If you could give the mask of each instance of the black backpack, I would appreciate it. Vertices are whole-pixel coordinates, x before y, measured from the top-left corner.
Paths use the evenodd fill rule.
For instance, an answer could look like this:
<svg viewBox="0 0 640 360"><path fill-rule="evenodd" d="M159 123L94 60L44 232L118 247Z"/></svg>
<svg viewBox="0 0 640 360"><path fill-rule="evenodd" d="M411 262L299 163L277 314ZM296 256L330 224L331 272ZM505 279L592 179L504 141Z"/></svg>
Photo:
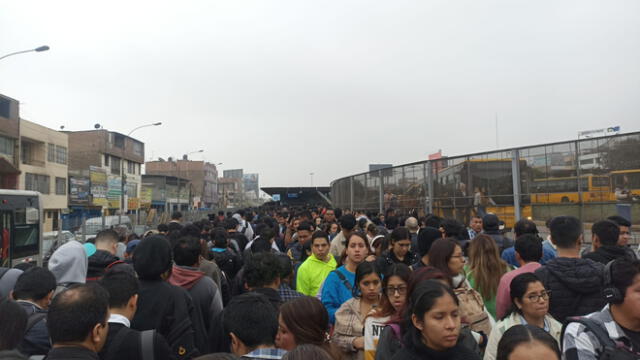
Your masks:
<svg viewBox="0 0 640 360"><path fill-rule="evenodd" d="M594 320L584 317L569 317L567 322L563 327L562 332L562 336L560 344L564 345L564 334L567 326L571 323L579 323L585 326L586 330L590 332L595 336L602 347L602 351L598 355L598 360L635 360L639 358L640 354L633 352L622 344L618 344L610 338L608 332Z"/></svg>

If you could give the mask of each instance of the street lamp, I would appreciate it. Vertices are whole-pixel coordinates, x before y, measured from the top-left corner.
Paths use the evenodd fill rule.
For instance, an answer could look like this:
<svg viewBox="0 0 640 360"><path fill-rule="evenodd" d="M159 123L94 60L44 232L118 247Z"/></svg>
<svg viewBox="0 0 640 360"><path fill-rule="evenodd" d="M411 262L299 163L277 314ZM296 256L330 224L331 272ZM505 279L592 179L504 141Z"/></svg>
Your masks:
<svg viewBox="0 0 640 360"><path fill-rule="evenodd" d="M49 46L45 45L32 49L20 51L19 51L7 54L1 57L0 56L0 60L1 60L7 57L24 53L33 52L40 52L47 51L51 48Z"/></svg>
<svg viewBox="0 0 640 360"><path fill-rule="evenodd" d="M121 216L124 211L125 191L124 189L126 180L126 176L124 172L124 161L126 146L126 137L123 141L122 151L122 155L120 160L121 164L121 193L120 212ZM139 129L154 126L159 126L163 124L160 122L151 123L139 126L130 131L127 135L127 137L130 137L132 133Z"/></svg>
<svg viewBox="0 0 640 360"><path fill-rule="evenodd" d="M309 174L311 178L311 187L313 187L313 180L314 172L313 172L309 173Z"/></svg>

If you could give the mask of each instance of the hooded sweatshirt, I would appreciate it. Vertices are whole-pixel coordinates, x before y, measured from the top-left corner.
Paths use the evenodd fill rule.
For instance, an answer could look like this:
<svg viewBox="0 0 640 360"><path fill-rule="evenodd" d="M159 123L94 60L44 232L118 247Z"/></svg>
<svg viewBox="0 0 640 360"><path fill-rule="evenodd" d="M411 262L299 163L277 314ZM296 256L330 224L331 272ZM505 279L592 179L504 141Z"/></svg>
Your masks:
<svg viewBox="0 0 640 360"><path fill-rule="evenodd" d="M87 256L83 246L79 241L72 240L59 247L52 255L48 264L48 268L54 275L59 286L60 285L75 283L85 283L87 274L88 262Z"/></svg>
<svg viewBox="0 0 640 360"><path fill-rule="evenodd" d="M174 265L172 271L170 278L168 280L170 284L177 286L190 290L200 279L204 277L204 272L191 268Z"/></svg>
<svg viewBox="0 0 640 360"><path fill-rule="evenodd" d="M546 289L551 291L549 313L559 321L565 323L568 316L582 316L600 310L606 304L601 294L603 279L604 265L587 259L559 257L551 260L544 266L534 272L541 279Z"/></svg>
<svg viewBox="0 0 640 360"><path fill-rule="evenodd" d="M633 261L634 260L633 253L629 253L625 247L619 246L613 246L605 245L600 247L593 252L587 253L583 258L588 259L607 265L606 264L613 260L621 258L626 258Z"/></svg>
<svg viewBox="0 0 640 360"><path fill-rule="evenodd" d="M168 280L170 284L181 287L189 292L193 301L195 316L193 324L196 335L195 340L199 350L204 353L209 351L206 335L210 331L212 319L222 312L223 306L221 292L214 281L197 268L184 266L173 265L172 272Z"/></svg>
<svg viewBox="0 0 640 360"><path fill-rule="evenodd" d="M97 279L104 275L105 269L110 265L119 260L119 258L113 255L109 252L104 250L97 250L93 255L88 258L88 266L87 279Z"/></svg>

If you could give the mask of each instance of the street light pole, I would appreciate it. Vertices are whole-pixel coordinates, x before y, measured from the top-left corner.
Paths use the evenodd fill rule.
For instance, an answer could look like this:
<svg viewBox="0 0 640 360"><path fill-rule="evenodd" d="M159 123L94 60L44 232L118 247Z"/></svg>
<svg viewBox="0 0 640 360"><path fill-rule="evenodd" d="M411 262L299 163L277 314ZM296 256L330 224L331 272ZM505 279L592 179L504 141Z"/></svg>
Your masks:
<svg viewBox="0 0 640 360"><path fill-rule="evenodd" d="M121 192L120 211L120 215L122 215L124 211L125 191L124 186L125 188L126 176L124 170L124 161L126 146L126 139L127 138L123 139L122 154L120 161L121 179ZM132 133L141 128L155 126L159 126L163 124L160 121L155 123L147 124L139 126L130 131L127 135L127 137L130 137Z"/></svg>
<svg viewBox="0 0 640 360"><path fill-rule="evenodd" d="M313 172L309 173L309 174L311 178L311 187L313 187L313 180L314 172Z"/></svg>
<svg viewBox="0 0 640 360"><path fill-rule="evenodd" d="M34 49L24 50L11 53L5 55L1 57L0 56L0 60L1 60L10 56L26 53L33 52L40 52L47 51L51 48L49 46L45 45Z"/></svg>

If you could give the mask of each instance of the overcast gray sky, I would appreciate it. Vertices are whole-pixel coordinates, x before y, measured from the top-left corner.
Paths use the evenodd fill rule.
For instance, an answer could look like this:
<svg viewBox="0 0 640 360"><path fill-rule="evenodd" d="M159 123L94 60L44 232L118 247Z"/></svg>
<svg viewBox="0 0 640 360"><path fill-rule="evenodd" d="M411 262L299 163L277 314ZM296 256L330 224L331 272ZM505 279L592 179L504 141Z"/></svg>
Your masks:
<svg viewBox="0 0 640 360"><path fill-rule="evenodd" d="M600 1L499 1L467 0L453 1L237 0L215 1L62 1L0 0L0 54L48 44L51 51L14 56L0 61L0 93L22 101L22 117L55 129L82 130L99 123L110 130L126 133L141 124L162 120L163 126L138 130L133 136L146 143L146 158L176 156L203 148L205 152L191 158L224 163L220 169L240 168L261 174L261 186L307 186L314 171L314 185L327 185L334 179L366 170L369 163L403 163L421 160L441 148L446 156L496 149L494 115L499 117L499 145L505 147L573 139L578 131L620 124L623 132L640 131L640 0Z"/></svg>

